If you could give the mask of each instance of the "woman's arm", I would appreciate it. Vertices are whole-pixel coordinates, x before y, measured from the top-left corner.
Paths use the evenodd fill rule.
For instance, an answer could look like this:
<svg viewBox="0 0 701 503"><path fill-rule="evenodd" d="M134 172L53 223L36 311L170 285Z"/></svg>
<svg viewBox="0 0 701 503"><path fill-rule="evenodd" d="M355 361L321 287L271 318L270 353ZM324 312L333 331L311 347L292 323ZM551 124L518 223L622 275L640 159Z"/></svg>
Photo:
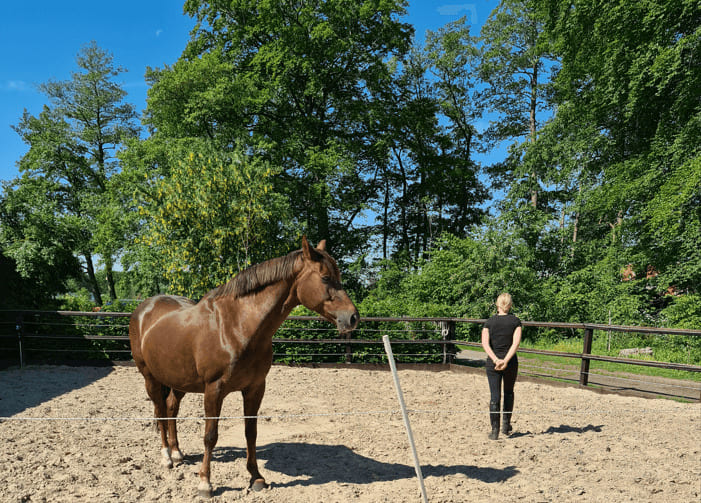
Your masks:
<svg viewBox="0 0 701 503"><path fill-rule="evenodd" d="M490 345L489 340L489 329L485 327L482 329L481 340L482 346L486 353L489 358L496 364L498 360L498 358L493 351Z"/></svg>
<svg viewBox="0 0 701 503"><path fill-rule="evenodd" d="M504 364L504 369L508 363L511 359L516 353L520 344L522 336L522 327L518 326L514 331L513 337L512 344L507 354L503 360Z"/></svg>

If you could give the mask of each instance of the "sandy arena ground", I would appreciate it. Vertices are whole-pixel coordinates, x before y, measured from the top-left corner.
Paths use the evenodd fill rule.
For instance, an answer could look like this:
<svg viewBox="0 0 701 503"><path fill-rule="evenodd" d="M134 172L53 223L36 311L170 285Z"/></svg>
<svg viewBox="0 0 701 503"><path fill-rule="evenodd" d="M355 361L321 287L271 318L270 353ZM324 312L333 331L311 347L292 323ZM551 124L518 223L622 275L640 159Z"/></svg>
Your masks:
<svg viewBox="0 0 701 503"><path fill-rule="evenodd" d="M408 409L417 410L409 415L430 502L696 502L701 501L701 405L600 394L591 391L524 382L517 383L514 436L488 441L488 394L484 375L449 371L401 370L399 374ZM132 418L128 421L110 420L0 421L0 501L63 502L197 501L197 474L203 451L203 420L183 420L178 428L185 461L171 470L159 465L159 441L152 422L135 420L153 415L141 377L134 366L111 368L40 367L0 372L0 416L51 418ZM420 502L421 496L391 374L380 370L275 367L271 370L260 414L273 417L259 420L258 464L271 487L259 493L249 492L242 419L223 420L212 467L213 501L284 502ZM194 418L203 415L201 395L186 395L179 415ZM240 393L227 396L222 416L242 416Z"/></svg>

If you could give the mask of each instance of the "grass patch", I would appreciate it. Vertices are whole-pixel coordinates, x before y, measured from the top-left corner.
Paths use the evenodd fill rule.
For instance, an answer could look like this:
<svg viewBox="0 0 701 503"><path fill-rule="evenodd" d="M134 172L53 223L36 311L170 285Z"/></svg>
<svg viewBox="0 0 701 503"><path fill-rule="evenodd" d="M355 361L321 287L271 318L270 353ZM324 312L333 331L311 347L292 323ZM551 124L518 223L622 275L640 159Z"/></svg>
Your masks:
<svg viewBox="0 0 701 503"><path fill-rule="evenodd" d="M700 339L657 336L632 337L627 334L615 334L610 340L606 332L595 332L592 344L592 355L618 357L620 349L638 347L651 347L654 355L638 355L629 359L701 365L701 352L698 348ZM692 372L599 361L590 361L590 373L612 374L623 373L644 376L660 377L674 379L701 382L701 372ZM521 348L528 349L553 351L578 354L582 352L583 340L579 337L565 338L557 340L544 337L539 339L522 341ZM519 358L540 362L536 365L561 370L574 370L576 374L572 374L577 380L581 363L580 359L525 353L521 353ZM478 347L456 344L457 350L483 351Z"/></svg>
<svg viewBox="0 0 701 503"><path fill-rule="evenodd" d="M639 375L660 377L701 382L701 372L693 372L625 364L612 362L590 361L590 373L625 373ZM522 348L573 353L582 353L582 340L569 339L559 341L553 344L546 341L527 342L522 344ZM656 361L679 363L687 363L685 355L657 349L652 346L644 346L653 348L653 355L639 355L630 358L631 360ZM573 366L579 369L581 360L576 359L534 354L523 354L524 358L534 359L559 366ZM619 348L607 349L606 344L602 348L595 338L592 345L592 355L618 357Z"/></svg>

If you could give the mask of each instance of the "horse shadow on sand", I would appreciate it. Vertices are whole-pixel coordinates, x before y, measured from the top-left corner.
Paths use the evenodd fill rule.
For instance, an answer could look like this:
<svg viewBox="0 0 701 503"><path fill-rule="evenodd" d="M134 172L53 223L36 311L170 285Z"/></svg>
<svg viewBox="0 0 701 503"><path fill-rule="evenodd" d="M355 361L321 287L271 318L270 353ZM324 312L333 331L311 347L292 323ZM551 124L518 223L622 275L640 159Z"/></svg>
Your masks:
<svg viewBox="0 0 701 503"><path fill-rule="evenodd" d="M315 486L328 483L367 484L377 482L416 478L416 473L413 464L391 463L381 462L366 456L360 455L344 445L327 445L307 443L273 443L257 447L257 459L265 464L260 466L269 474L265 477L270 479L275 487ZM513 466L498 468L459 464L453 465L422 465L422 473L425 478L461 474L473 479L488 483L494 483L506 481L520 472ZM230 447L215 448L213 455L213 462L231 462L238 458L245 457L245 449ZM275 482L275 473L280 473L295 479L284 483ZM186 462L198 462L202 456L192 457L186 456ZM227 487L219 490L226 491Z"/></svg>

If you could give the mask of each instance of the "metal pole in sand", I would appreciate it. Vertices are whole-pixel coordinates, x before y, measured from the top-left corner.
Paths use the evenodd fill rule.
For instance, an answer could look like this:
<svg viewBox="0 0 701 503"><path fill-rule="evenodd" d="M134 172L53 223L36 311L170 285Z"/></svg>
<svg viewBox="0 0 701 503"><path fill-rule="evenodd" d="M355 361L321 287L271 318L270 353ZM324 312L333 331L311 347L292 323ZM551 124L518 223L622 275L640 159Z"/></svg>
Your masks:
<svg viewBox="0 0 701 503"><path fill-rule="evenodd" d="M384 334L383 339L385 349L393 376L394 382L402 412L403 418L414 460L416 473L418 478L420 489L424 503L428 503L421 467L419 461L408 416L398 376L393 354L388 336Z"/></svg>

